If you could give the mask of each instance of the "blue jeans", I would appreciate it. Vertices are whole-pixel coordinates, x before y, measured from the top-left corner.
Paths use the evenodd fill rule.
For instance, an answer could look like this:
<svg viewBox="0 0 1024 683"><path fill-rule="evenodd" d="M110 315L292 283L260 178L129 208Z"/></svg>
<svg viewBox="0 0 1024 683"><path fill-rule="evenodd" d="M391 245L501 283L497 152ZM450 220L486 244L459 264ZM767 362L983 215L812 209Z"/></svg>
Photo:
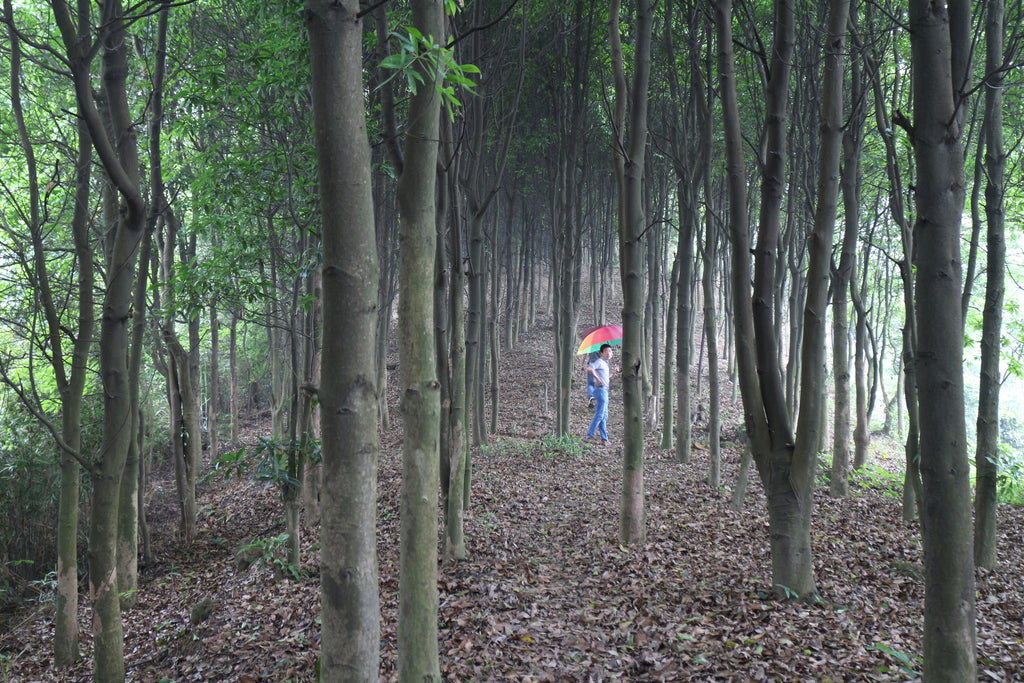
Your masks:
<svg viewBox="0 0 1024 683"><path fill-rule="evenodd" d="M608 387L595 387L594 392L595 404L594 411L594 415L587 434L587 439L594 438L595 434L599 433L602 440L608 441L607 428L608 406Z"/></svg>
<svg viewBox="0 0 1024 683"><path fill-rule="evenodd" d="M595 396L595 391L596 389L594 377L587 372L587 384L586 388L588 399L593 399Z"/></svg>

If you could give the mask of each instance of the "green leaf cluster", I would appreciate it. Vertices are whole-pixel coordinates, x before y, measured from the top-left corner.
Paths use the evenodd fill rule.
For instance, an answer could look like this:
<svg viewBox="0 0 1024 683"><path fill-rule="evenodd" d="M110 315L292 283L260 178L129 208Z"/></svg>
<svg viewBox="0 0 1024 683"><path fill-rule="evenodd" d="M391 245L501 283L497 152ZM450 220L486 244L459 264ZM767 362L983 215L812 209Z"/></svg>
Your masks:
<svg viewBox="0 0 1024 683"><path fill-rule="evenodd" d="M396 72L382 82L386 84L399 75L404 76L406 86L411 93L416 93L425 82L425 75L432 76L438 93L447 105L451 115L463 105L456 95L458 88L475 95L476 83L466 74L480 74L480 69L473 64L457 62L453 49L439 44L433 37L424 35L415 27L407 26L404 33L392 31L391 38L399 50L381 60L380 67Z"/></svg>

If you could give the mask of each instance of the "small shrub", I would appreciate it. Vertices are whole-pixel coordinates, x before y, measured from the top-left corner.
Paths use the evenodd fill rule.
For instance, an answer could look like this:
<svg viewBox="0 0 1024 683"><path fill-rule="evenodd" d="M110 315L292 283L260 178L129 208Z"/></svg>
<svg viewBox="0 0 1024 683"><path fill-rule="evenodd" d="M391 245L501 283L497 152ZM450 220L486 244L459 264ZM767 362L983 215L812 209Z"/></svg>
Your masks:
<svg viewBox="0 0 1024 683"><path fill-rule="evenodd" d="M1008 503L1016 505L1024 504L1024 458L1019 457L1019 453L1003 446L1000 448L999 469L997 476L998 499L1000 503Z"/></svg>
<svg viewBox="0 0 1024 683"><path fill-rule="evenodd" d="M543 437L540 443L541 450L540 455L555 456L560 455L573 458L580 458L584 450L583 445L578 436L570 435L555 436L553 433L549 433Z"/></svg>
<svg viewBox="0 0 1024 683"><path fill-rule="evenodd" d="M815 471L815 482L818 487L826 488L830 485L832 465L832 453L822 451L818 454L816 470Z"/></svg>
<svg viewBox="0 0 1024 683"><path fill-rule="evenodd" d="M55 545L60 481L57 450L52 437L34 418L13 406L6 409L0 422L0 508L4 513L0 518L0 557L11 560L0 569L0 596L27 598L31 595L30 582L42 579L57 562Z"/></svg>
<svg viewBox="0 0 1024 683"><path fill-rule="evenodd" d="M868 464L858 470L854 471L851 480L851 485L863 490L873 490L879 492L888 497L902 498L903 492L903 475L899 473L893 473L877 465Z"/></svg>
<svg viewBox="0 0 1024 683"><path fill-rule="evenodd" d="M243 571L255 565L262 566L271 570L277 578L287 577L297 580L303 578L300 568L291 564L287 558L287 551L288 533L283 533L270 538L256 540L245 544L236 551L236 569Z"/></svg>
<svg viewBox="0 0 1024 683"><path fill-rule="evenodd" d="M921 676L921 671L913 666L920 661L920 657L912 657L906 653L895 649L883 643L877 643L867 648L881 652L897 660L898 664L897 669L906 673L915 676ZM884 666L881 671L888 673L890 668Z"/></svg>

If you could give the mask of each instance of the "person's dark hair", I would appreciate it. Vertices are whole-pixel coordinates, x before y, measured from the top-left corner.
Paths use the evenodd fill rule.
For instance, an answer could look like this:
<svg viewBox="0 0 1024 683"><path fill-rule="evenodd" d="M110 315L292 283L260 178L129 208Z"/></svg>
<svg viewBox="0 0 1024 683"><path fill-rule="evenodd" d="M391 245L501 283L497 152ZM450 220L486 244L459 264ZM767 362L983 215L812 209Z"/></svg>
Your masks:
<svg viewBox="0 0 1024 683"><path fill-rule="evenodd" d="M599 350L599 353L603 354L604 351L607 347L607 349L611 349L611 345L606 343L602 344Z"/></svg>

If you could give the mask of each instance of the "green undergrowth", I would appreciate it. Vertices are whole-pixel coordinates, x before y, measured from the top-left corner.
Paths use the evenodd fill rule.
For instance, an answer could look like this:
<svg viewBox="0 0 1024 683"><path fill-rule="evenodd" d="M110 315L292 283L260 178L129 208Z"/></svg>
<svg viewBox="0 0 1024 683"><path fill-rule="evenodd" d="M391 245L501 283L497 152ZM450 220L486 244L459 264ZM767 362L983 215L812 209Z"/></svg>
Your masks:
<svg viewBox="0 0 1024 683"><path fill-rule="evenodd" d="M508 455L520 457L567 458L579 459L584 455L585 447L578 436L568 435L558 436L550 432L538 438L532 438L512 436L501 437L494 442L483 447L481 451L486 455Z"/></svg>

